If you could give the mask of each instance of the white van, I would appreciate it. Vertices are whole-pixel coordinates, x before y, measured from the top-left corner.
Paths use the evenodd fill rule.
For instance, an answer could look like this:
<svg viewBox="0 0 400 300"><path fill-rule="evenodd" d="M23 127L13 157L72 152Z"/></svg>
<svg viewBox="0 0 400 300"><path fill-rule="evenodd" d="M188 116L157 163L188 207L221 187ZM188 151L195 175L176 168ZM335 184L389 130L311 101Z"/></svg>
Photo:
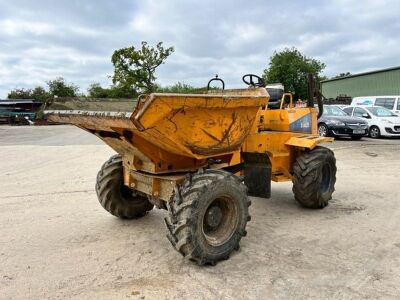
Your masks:
<svg viewBox="0 0 400 300"><path fill-rule="evenodd" d="M351 106L379 106L384 107L390 110L396 114L400 116L400 95L396 95L398 96L372 96L354 97L351 103Z"/></svg>

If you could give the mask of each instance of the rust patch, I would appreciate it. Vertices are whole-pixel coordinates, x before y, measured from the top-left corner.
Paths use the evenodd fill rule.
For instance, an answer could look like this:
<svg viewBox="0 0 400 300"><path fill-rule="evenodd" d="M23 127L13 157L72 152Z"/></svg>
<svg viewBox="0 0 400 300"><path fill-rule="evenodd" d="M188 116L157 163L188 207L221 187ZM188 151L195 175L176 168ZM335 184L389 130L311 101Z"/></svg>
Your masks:
<svg viewBox="0 0 400 300"><path fill-rule="evenodd" d="M216 137L210 133L206 131L203 129L201 129L204 133L212 139L218 142L219 143L221 143L221 140Z"/></svg>
<svg viewBox="0 0 400 300"><path fill-rule="evenodd" d="M234 111L232 114L232 121L228 127L228 128L223 131L222 137L223 138L219 139L210 133L206 131L203 128L202 130L205 134L214 140L218 142L214 147L217 147L221 145L226 141L227 141L229 147L230 143L229 138L230 131L231 133L232 128L235 123L237 119L237 115Z"/></svg>
<svg viewBox="0 0 400 300"><path fill-rule="evenodd" d="M207 147L200 147L196 145L190 143L186 143L185 146L191 150L194 154L203 155L210 155L219 154L225 152L231 152L239 149L252 128L252 125L255 118L247 118L246 126L244 129L241 122L237 122L238 117L236 112L232 112L232 120L228 127L223 131L222 138L220 139L203 129L202 130L206 135L218 143ZM235 138L236 142L231 145L231 137L230 135L235 125L238 125L238 129L242 132L241 136L239 138ZM222 128L222 120L220 120L220 125Z"/></svg>
<svg viewBox="0 0 400 300"><path fill-rule="evenodd" d="M186 143L185 146L191 150L194 154L201 155L212 155L235 151L239 149L250 132L252 123L250 123L248 127L244 129L242 135L238 138L236 142L232 144L230 142L229 133L231 129L225 131L224 137L228 145L224 145L223 139L220 140L214 136L203 130L204 132L214 140L218 142L217 143L208 147L200 147L194 144ZM231 126L227 128L232 128Z"/></svg>
<svg viewBox="0 0 400 300"><path fill-rule="evenodd" d="M166 118L166 120L167 120L173 124L175 128L175 132L177 132L178 128L177 124L172 120L176 114L180 113L182 113L180 112L185 113L185 107L182 107L178 109L171 112Z"/></svg>
<svg viewBox="0 0 400 300"><path fill-rule="evenodd" d="M222 144L226 139L229 147L230 142L229 139L229 135L231 130L237 119L237 115L236 112L233 112L232 115L232 121L230 125L228 127L224 132L223 136L220 143Z"/></svg>
<svg viewBox="0 0 400 300"><path fill-rule="evenodd" d="M195 154L203 155L207 155L222 154L227 152L231 152L239 149L243 142L244 138L243 138L238 141L238 142L226 147L222 147L214 145L206 148L188 144L186 146Z"/></svg>

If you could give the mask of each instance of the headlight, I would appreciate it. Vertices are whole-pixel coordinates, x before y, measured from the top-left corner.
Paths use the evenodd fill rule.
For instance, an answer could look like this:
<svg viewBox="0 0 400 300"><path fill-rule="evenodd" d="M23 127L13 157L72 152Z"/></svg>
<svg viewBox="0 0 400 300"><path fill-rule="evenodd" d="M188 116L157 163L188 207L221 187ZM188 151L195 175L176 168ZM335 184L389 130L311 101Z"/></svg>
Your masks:
<svg viewBox="0 0 400 300"><path fill-rule="evenodd" d="M341 122L343 121L335 120L328 120L326 123L328 124L340 126L345 126L345 123Z"/></svg>

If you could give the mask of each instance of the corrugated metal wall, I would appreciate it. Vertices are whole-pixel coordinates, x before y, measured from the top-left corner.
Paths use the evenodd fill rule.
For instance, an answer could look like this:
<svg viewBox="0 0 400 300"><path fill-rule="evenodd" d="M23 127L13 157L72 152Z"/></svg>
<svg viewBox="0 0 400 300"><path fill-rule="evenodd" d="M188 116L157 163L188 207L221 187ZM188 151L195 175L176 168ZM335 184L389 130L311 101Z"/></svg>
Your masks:
<svg viewBox="0 0 400 300"><path fill-rule="evenodd" d="M363 75L326 82L322 82L321 87L323 95L328 98L335 98L340 95L345 95L353 97L360 96L389 95L400 95L400 69L399 69Z"/></svg>

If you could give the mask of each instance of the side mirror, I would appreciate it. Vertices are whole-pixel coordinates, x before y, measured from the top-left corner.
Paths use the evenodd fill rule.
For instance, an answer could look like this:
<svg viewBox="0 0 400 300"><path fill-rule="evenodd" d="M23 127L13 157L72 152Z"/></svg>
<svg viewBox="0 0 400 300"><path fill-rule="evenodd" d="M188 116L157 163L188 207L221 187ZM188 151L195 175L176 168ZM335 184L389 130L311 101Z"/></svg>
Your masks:
<svg viewBox="0 0 400 300"><path fill-rule="evenodd" d="M365 113L364 114L363 112L362 117L365 118L369 119L370 118L369 114Z"/></svg>

